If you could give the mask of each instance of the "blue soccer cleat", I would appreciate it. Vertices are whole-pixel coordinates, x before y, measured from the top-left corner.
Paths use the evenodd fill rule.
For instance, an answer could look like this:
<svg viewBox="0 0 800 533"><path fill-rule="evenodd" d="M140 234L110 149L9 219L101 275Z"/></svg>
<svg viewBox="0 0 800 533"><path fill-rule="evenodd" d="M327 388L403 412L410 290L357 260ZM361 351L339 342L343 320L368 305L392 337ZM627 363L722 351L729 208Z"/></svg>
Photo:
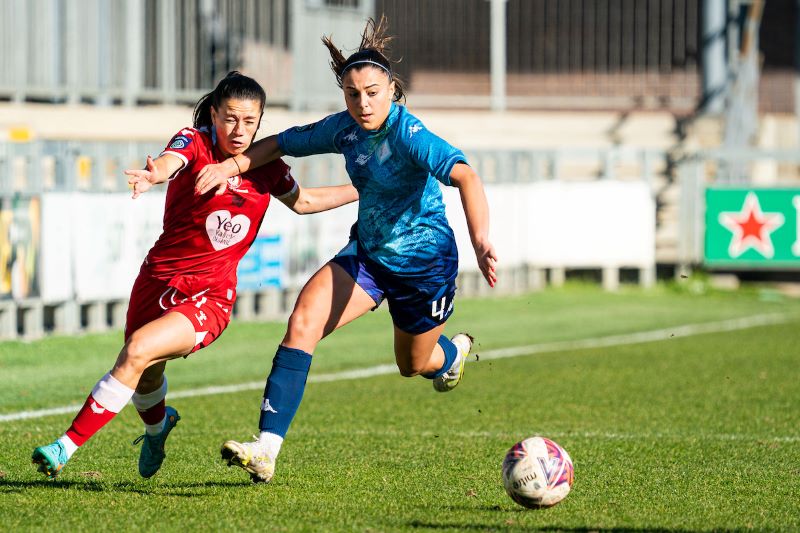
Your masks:
<svg viewBox="0 0 800 533"><path fill-rule="evenodd" d="M145 478L149 478L158 472L163 462L166 455L164 450L164 446L166 439L181 417L173 407L166 406L166 418L164 426L161 432L155 435L150 435L146 433L134 440L133 444L142 443L138 466L140 475Z"/></svg>
<svg viewBox="0 0 800 533"><path fill-rule="evenodd" d="M55 479L68 461L68 457L65 449L62 443L57 440L51 444L44 446L37 447L32 454L32 462L39 465L38 471L44 473L48 479Z"/></svg>
<svg viewBox="0 0 800 533"><path fill-rule="evenodd" d="M452 365L445 373L438 377L433 379L433 386L436 391L441 392L448 392L454 389L460 382L463 376L465 364L471 350L474 341L473 337L465 333L457 333L451 340L458 350L458 354Z"/></svg>

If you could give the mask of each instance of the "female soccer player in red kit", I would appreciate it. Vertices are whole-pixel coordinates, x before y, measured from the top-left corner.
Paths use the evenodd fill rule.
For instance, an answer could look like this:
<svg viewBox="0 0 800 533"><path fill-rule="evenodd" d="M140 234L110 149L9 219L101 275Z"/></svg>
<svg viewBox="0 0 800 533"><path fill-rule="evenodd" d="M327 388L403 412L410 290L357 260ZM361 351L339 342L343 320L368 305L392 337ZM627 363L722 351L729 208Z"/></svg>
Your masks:
<svg viewBox="0 0 800 533"><path fill-rule="evenodd" d="M139 473L147 479L156 473L164 460L164 442L180 417L174 408L165 405L167 382L164 373L167 360L186 356L212 343L227 328L236 296L236 267L254 240L273 195L298 214L321 212L359 199L353 185L304 189L294 180L287 165L280 160L230 178L226 187L203 195L194 189L197 173L205 166L244 152L252 142L263 115L266 93L255 80L233 71L195 107L194 127L179 131L155 160L148 156L145 170L126 170L135 199L154 184L168 182L162 233L148 254L132 289L125 330L125 343L112 369L96 384L66 433L52 444L35 448L32 459L49 478L55 478L76 450L107 423L131 400L146 426L139 462Z"/></svg>

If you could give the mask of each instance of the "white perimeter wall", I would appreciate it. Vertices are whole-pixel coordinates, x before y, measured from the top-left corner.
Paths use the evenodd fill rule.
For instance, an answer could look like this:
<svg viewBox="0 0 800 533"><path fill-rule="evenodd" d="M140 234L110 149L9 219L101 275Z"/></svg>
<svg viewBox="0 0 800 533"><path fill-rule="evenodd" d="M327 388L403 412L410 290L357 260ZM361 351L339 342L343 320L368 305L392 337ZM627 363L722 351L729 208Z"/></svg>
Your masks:
<svg viewBox="0 0 800 533"><path fill-rule="evenodd" d="M485 186L491 214L490 235L500 260L499 269L528 265L543 267L586 268L619 267L650 268L655 263L655 205L647 185L640 182L619 182L610 180L574 183L551 182L493 185ZM42 227L41 280L42 300L47 303L74 299L85 301L127 298L144 256L160 233L162 222L164 194L152 191L135 200L127 193L45 193L42 199ZM353 204L330 212L299 217L274 199L258 235L279 235L289 285L299 285L346 244L350 225L356 220L357 208ZM475 271L477 267L457 189L444 187L448 219L456 234L462 271Z"/></svg>
<svg viewBox="0 0 800 533"><path fill-rule="evenodd" d="M486 192L490 207L490 237L496 249L500 262L499 267L530 265L542 267L586 268L623 267L647 268L653 266L655 261L655 204L647 184L640 182L623 182L608 180L576 183L551 182L493 185L486 185ZM460 268L465 271L478 269L470 241L458 191L453 188L444 188L448 219L456 234L460 256Z"/></svg>

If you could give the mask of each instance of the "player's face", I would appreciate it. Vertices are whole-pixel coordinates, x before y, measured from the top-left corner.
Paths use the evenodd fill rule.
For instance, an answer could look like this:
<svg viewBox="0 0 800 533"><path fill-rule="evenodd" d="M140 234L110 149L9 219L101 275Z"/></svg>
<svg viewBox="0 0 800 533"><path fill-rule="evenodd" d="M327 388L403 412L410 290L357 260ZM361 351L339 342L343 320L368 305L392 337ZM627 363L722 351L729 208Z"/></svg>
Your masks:
<svg viewBox="0 0 800 533"><path fill-rule="evenodd" d="M244 152L252 142L259 125L261 114L261 106L259 101L247 99L243 100L232 98L223 101L218 110L211 106L211 114L213 123L216 129L217 145L226 156L232 156Z"/></svg>
<svg viewBox="0 0 800 533"><path fill-rule="evenodd" d="M354 69L347 71L342 81L346 105L349 113L362 129L371 131L379 129L388 116L395 88L394 82L390 82L386 72L376 67L366 66L358 70Z"/></svg>

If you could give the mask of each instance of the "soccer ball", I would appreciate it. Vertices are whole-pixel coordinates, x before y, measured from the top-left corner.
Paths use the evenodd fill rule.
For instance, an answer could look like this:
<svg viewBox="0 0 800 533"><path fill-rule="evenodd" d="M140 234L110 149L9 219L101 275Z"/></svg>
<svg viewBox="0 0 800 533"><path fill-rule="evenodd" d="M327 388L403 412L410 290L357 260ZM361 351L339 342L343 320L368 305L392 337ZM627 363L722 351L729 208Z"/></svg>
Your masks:
<svg viewBox="0 0 800 533"><path fill-rule="evenodd" d="M574 469L572 461L567 451L550 439L538 436L534 436L516 443L506 454L502 467L502 476L506 491L515 502L527 508L539 508L552 506L564 499L570 492L574 477Z"/></svg>

